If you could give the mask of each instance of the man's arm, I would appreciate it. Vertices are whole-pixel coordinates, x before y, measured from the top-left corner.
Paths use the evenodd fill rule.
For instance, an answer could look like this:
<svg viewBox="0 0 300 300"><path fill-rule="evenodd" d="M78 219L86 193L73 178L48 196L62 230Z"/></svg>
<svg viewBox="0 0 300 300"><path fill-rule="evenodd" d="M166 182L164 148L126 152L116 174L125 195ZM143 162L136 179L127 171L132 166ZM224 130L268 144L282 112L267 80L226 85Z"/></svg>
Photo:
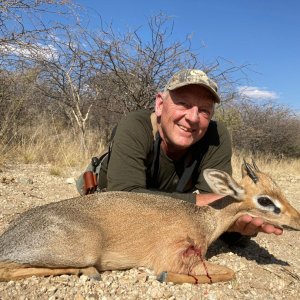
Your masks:
<svg viewBox="0 0 300 300"><path fill-rule="evenodd" d="M151 149L153 142L153 136L150 124L150 115L148 115L149 120L145 119L148 117L142 112L135 112L130 113L119 122L114 138L110 159L107 170L108 190L112 191L116 190L129 191L134 191L146 188L147 155Z"/></svg>

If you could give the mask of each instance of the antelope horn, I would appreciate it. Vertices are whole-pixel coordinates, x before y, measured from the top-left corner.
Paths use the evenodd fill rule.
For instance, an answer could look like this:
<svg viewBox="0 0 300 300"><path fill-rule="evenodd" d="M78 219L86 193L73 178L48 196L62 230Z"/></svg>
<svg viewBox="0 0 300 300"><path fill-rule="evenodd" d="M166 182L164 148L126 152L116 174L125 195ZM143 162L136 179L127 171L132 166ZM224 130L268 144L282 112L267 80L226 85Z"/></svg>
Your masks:
<svg viewBox="0 0 300 300"><path fill-rule="evenodd" d="M244 158L244 165L248 176L252 179L254 183L257 183L258 179L257 175L256 175L251 166L251 165L246 162Z"/></svg>
<svg viewBox="0 0 300 300"><path fill-rule="evenodd" d="M255 170L255 171L260 172L260 171L255 162L253 158L252 159L252 164Z"/></svg>

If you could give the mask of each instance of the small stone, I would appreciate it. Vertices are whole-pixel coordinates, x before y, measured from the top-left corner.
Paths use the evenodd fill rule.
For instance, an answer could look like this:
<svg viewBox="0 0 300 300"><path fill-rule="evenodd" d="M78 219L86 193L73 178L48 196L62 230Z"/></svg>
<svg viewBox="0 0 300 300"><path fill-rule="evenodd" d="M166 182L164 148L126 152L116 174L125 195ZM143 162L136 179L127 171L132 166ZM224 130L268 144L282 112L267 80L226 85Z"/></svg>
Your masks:
<svg viewBox="0 0 300 300"><path fill-rule="evenodd" d="M192 284L188 283L184 283L183 282L182 287L187 290L191 290L192 288Z"/></svg>
<svg viewBox="0 0 300 300"><path fill-rule="evenodd" d="M15 286L15 281L9 281L9 283L8 281L6 285L9 287L11 287Z"/></svg>
<svg viewBox="0 0 300 300"><path fill-rule="evenodd" d="M137 275L136 278L136 282L141 282L142 283L147 281L147 275L142 273L141 273Z"/></svg>
<svg viewBox="0 0 300 300"><path fill-rule="evenodd" d="M20 183L25 185L29 184L33 184L34 183L32 178L20 178L19 181Z"/></svg>
<svg viewBox="0 0 300 300"><path fill-rule="evenodd" d="M157 280L157 277L153 275L148 275L147 277L147 281L152 282L152 281L156 281L157 282L156 278Z"/></svg>
<svg viewBox="0 0 300 300"><path fill-rule="evenodd" d="M160 286L160 282L156 281L158 280L153 280L151 283L152 286L156 287Z"/></svg>
<svg viewBox="0 0 300 300"><path fill-rule="evenodd" d="M70 177L71 178L67 178L66 181L67 184L75 184L76 182L74 178Z"/></svg>
<svg viewBox="0 0 300 300"><path fill-rule="evenodd" d="M81 293L80 294L79 292L75 295L74 300L84 300L84 298Z"/></svg>
<svg viewBox="0 0 300 300"><path fill-rule="evenodd" d="M60 279L64 280L69 281L69 275L62 275L61 274Z"/></svg>
<svg viewBox="0 0 300 300"><path fill-rule="evenodd" d="M216 294L211 292L208 294L208 300L217 300L218 299Z"/></svg>
<svg viewBox="0 0 300 300"><path fill-rule="evenodd" d="M84 275L81 275L79 279L79 280L81 283L85 283L90 280L88 276Z"/></svg>
<svg viewBox="0 0 300 300"><path fill-rule="evenodd" d="M57 291L57 287L53 286L53 287L48 288L48 292L53 293L55 293Z"/></svg>
<svg viewBox="0 0 300 300"><path fill-rule="evenodd" d="M40 288L40 292L43 293L45 293L47 290L48 289L44 286Z"/></svg>
<svg viewBox="0 0 300 300"><path fill-rule="evenodd" d="M150 293L150 294L153 300L154 299L158 299L162 298L163 294L161 290L159 289L153 289Z"/></svg>
<svg viewBox="0 0 300 300"><path fill-rule="evenodd" d="M172 298L173 295L171 291L169 290L165 290L163 293L163 298L167 298L168 299Z"/></svg>

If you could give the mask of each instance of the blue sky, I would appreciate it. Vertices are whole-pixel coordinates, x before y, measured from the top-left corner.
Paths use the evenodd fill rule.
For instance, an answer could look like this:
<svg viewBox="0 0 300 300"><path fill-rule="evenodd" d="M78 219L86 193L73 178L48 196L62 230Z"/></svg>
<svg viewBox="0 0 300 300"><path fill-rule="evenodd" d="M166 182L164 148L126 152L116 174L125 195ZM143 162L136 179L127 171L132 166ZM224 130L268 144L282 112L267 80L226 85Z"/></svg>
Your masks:
<svg viewBox="0 0 300 300"><path fill-rule="evenodd" d="M136 1L112 0L108 1L94 0L74 0L79 4L86 8L88 13L91 17L91 27L97 28L98 19L95 14L96 11L106 23L112 22L114 28L120 31L136 28L141 25L146 26L148 18L161 12L173 17L174 25L173 40L184 40L187 35L193 35L192 42L193 47L198 49L202 47L200 51L200 59L206 62L211 62L218 57L222 57L238 65L248 64L250 68L247 73L249 81L240 88L254 100L259 101L259 99L274 100L276 103L286 105L300 113L300 98L299 94L300 76L300 1L296 0L187 0L166 0Z"/></svg>

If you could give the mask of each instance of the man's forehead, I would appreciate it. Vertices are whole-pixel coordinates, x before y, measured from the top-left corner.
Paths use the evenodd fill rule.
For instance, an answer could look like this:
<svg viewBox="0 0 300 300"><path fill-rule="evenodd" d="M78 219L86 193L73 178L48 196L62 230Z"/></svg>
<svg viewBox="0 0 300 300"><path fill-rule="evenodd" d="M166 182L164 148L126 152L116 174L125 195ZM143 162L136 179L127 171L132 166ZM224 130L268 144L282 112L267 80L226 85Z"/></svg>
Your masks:
<svg viewBox="0 0 300 300"><path fill-rule="evenodd" d="M215 97L207 88L197 85L186 85L188 86L181 87L177 89L174 90L170 90L169 93L173 96L179 95L184 96L189 96L189 95L193 97L206 98L210 99L213 101L215 101Z"/></svg>

